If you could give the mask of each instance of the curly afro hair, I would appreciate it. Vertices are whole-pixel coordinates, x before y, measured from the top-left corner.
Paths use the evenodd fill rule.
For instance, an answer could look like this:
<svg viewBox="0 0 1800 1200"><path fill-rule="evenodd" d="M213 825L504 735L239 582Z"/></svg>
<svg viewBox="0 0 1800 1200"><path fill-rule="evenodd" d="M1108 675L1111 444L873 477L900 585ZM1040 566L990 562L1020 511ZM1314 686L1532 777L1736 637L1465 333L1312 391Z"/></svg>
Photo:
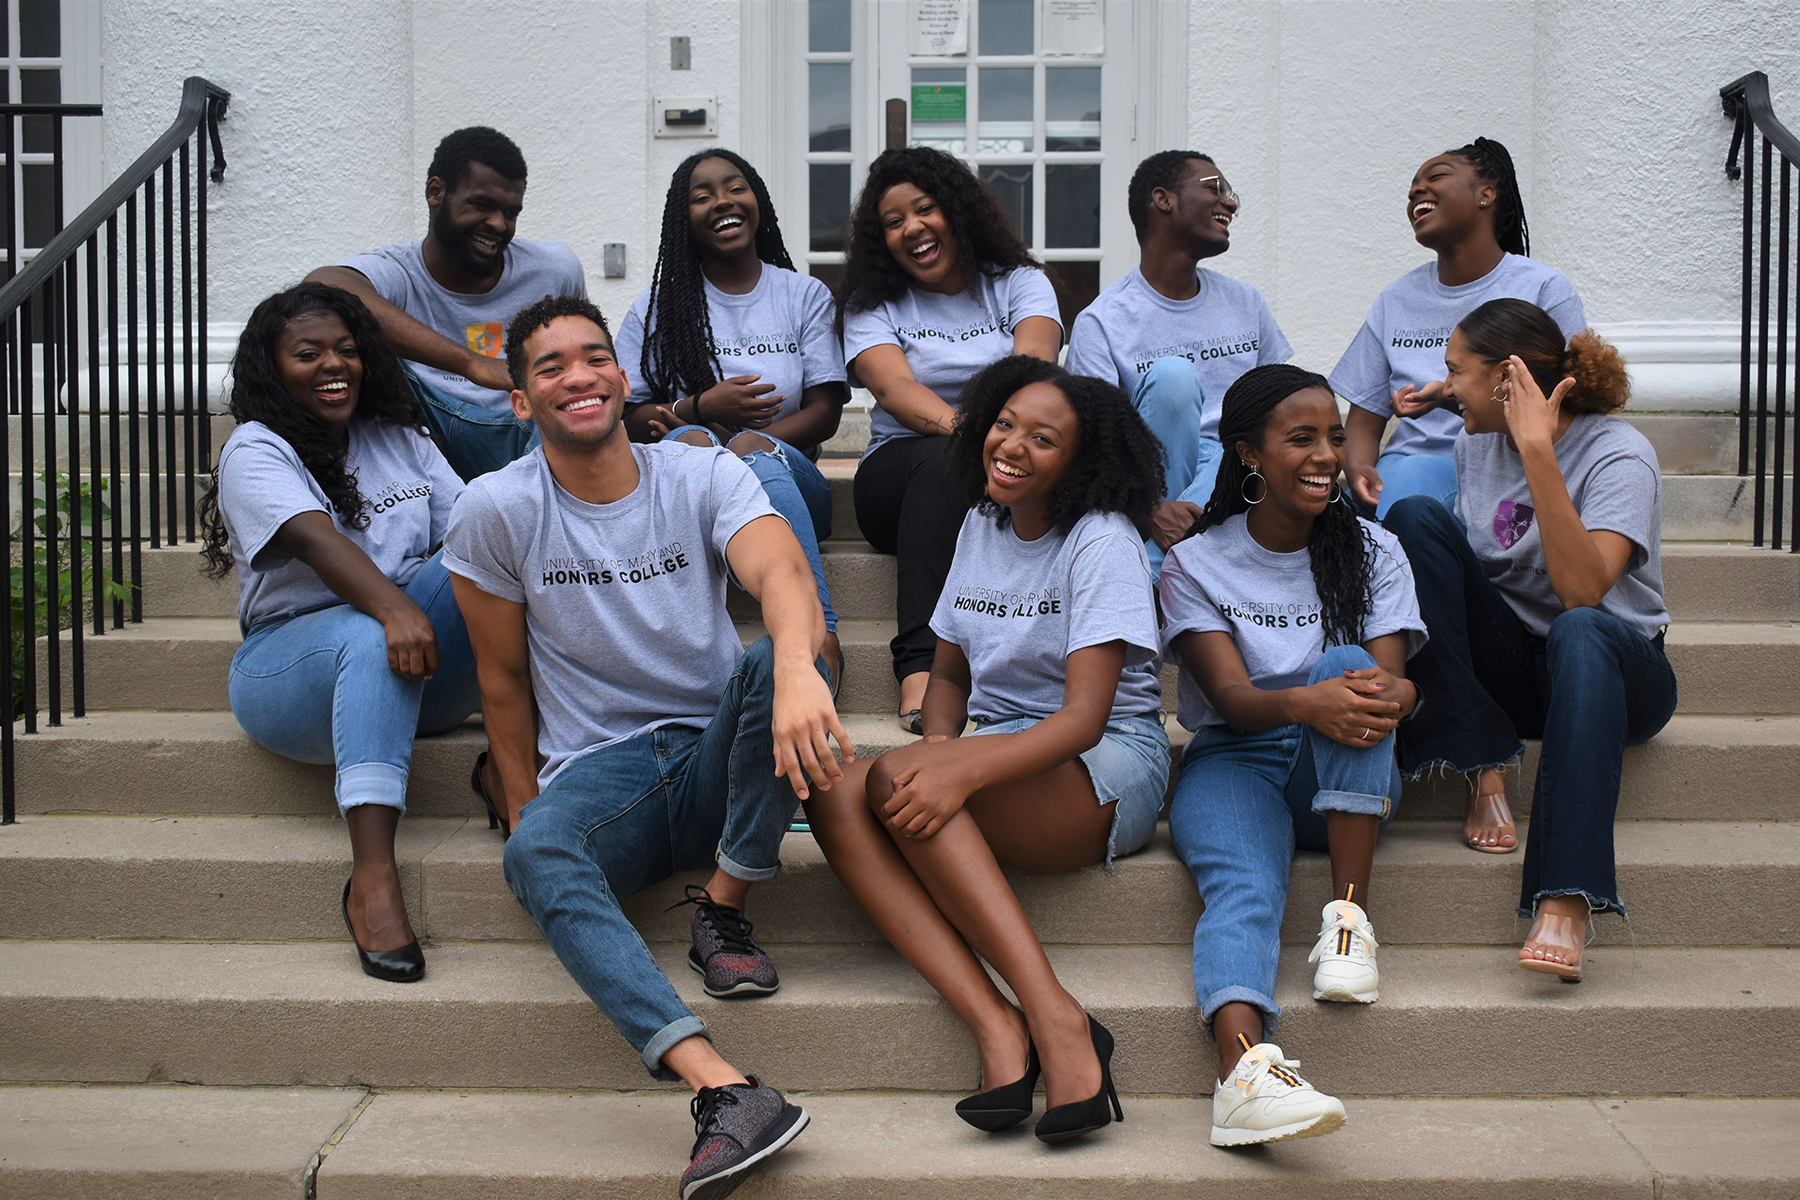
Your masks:
<svg viewBox="0 0 1800 1200"><path fill-rule="evenodd" d="M1010 513L986 495L985 437L1008 400L1031 383L1048 383L1060 391L1077 417L1079 431L1074 460L1050 496L1050 515L1055 525L1065 532L1089 512L1119 512L1146 536L1153 511L1162 497L1165 464L1163 448L1120 388L1095 378L1072 375L1057 365L1031 356L1013 355L986 367L971 380L962 394L962 408L946 449L945 477L975 508L1004 528Z"/></svg>
<svg viewBox="0 0 1800 1200"><path fill-rule="evenodd" d="M864 312L904 295L915 282L890 253L879 211L881 200L892 187L909 182L936 201L947 219L960 263L966 271L997 275L1021 266L1039 266L988 188L960 158L932 148L916 146L885 151L875 159L853 209L844 273L839 288L839 332L845 313Z"/></svg>
<svg viewBox="0 0 1800 1200"><path fill-rule="evenodd" d="M1467 315L1457 327L1469 351L1487 361L1497 364L1513 354L1519 356L1546 397L1565 377L1572 377L1576 384L1566 393L1561 406L1571 412L1609 414L1623 407L1629 399L1630 381L1626 366L1618 350L1589 328L1565 342L1560 326L1543 309L1522 299L1502 298L1484 303Z"/></svg>
<svg viewBox="0 0 1800 1200"><path fill-rule="evenodd" d="M569 316L584 318L597 325L611 346L613 340L610 329L600 309L585 297L573 295L551 296L547 295L516 313L508 324L505 337L506 358L509 374L516 389L526 391L527 356L524 345L532 334L559 318Z"/></svg>

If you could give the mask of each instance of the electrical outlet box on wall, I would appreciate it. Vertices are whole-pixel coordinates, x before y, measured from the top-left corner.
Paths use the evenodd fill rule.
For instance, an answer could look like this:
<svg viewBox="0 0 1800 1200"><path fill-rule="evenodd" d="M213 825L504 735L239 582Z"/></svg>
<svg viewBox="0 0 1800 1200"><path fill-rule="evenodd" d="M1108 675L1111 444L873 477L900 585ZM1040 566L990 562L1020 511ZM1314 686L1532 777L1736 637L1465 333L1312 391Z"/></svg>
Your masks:
<svg viewBox="0 0 1800 1200"><path fill-rule="evenodd" d="M714 137L717 132L718 96L658 96L653 98L652 110L653 136L657 138Z"/></svg>

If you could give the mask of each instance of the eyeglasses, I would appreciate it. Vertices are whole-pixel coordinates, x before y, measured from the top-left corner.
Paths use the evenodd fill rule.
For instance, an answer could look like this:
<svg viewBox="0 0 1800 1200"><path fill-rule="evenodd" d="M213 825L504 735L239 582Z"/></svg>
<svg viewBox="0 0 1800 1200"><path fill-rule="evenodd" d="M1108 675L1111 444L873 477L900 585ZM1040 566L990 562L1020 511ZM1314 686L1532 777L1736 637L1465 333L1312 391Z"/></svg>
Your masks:
<svg viewBox="0 0 1800 1200"><path fill-rule="evenodd" d="M1222 201L1242 207L1240 197L1220 173L1187 181L1176 185L1177 189L1191 185L1207 185Z"/></svg>

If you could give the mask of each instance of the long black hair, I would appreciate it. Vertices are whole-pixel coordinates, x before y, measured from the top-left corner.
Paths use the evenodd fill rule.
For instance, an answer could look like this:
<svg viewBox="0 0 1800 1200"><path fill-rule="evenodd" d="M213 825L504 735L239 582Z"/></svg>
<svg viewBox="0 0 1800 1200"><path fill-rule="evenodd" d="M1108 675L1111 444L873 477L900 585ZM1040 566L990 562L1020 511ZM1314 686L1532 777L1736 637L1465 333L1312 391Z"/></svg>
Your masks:
<svg viewBox="0 0 1800 1200"><path fill-rule="evenodd" d="M714 146L691 155L675 169L665 200L658 254L649 291L649 305L645 317L646 335L638 368L655 401L666 402L705 391L719 382L723 371L713 349L713 333L704 290L701 256L689 219L689 194L693 169L704 160L717 157L731 163L743 174L757 203L759 218L753 247L760 261L794 271L766 184L750 163L731 151Z"/></svg>
<svg viewBox="0 0 1800 1200"><path fill-rule="evenodd" d="M297 405L287 391L275 359L275 343L290 321L308 312L325 311L341 317L355 344L363 367L358 403L352 421L390 424L417 429L425 436L425 418L406 378L401 363L372 314L354 293L324 284L303 283L259 302L245 325L232 361L232 386L229 409L237 424L259 421L288 442L323 491L341 525L366 529L369 517L354 474L345 470L346 451L338 446L326 425ZM218 479L216 470L199 507L204 536L201 551L209 576L221 577L232 568L229 539L218 505Z"/></svg>
<svg viewBox="0 0 1800 1200"><path fill-rule="evenodd" d="M1318 388L1332 394L1325 377L1290 364L1270 364L1251 369L1230 386L1223 399L1218 436L1225 449L1213 493L1194 531L1200 532L1252 507L1245 494L1252 473L1237 450L1239 443L1260 446L1274 410L1284 400L1303 389ZM1316 518L1308 545L1312 575L1322 608L1321 625L1324 646L1361 644L1365 622L1373 603L1372 569L1374 541L1343 496Z"/></svg>
<svg viewBox="0 0 1800 1200"><path fill-rule="evenodd" d="M1083 516L1094 511L1122 513L1146 537L1151 516L1163 493L1164 449L1120 388L1095 378L1075 376L1053 363L1026 355L1013 355L991 364L974 376L962 393L962 408L945 450L945 476L975 509L994 518L1004 528L1010 513L986 496L985 437L1008 400L1029 383L1048 383L1062 393L1077 417L1079 439L1074 460L1048 498L1051 521L1066 533Z"/></svg>
<svg viewBox="0 0 1800 1200"><path fill-rule="evenodd" d="M845 313L867 311L904 295L915 282L889 252L879 206L889 188L908 182L937 201L947 220L960 265L971 278L978 272L995 275L1020 267L1038 265L990 190L961 159L939 150L919 146L886 150L873 161L852 213L845 267L838 291L840 334Z"/></svg>
<svg viewBox="0 0 1800 1200"><path fill-rule="evenodd" d="M1496 189L1495 236L1503 251L1529 257L1529 234L1520 191L1512 158L1506 147L1497 141L1478 136L1473 142L1444 153L1463 159L1474 168L1479 179L1495 184Z"/></svg>

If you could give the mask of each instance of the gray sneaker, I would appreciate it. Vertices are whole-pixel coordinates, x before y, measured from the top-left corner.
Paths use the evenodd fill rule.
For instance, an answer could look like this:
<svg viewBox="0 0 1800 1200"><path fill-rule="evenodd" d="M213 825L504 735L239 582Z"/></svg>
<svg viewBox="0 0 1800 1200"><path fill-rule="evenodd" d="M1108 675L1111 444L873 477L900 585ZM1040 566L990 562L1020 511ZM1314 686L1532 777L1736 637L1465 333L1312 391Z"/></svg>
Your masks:
<svg viewBox="0 0 1800 1200"><path fill-rule="evenodd" d="M740 910L716 904L703 886L687 885L685 899L673 907L688 903L697 906L691 927L692 944L688 958L690 967L703 978L704 991L716 998L738 998L771 994L779 988L778 974L768 954L755 942L751 924Z"/></svg>
<svg viewBox="0 0 1800 1200"><path fill-rule="evenodd" d="M697 1137L689 1166L680 1180L680 1200L719 1200L734 1191L745 1179L798 1136L811 1119L804 1109L787 1102L779 1091L760 1084L755 1076L747 1076L749 1083L701 1089L691 1103Z"/></svg>

